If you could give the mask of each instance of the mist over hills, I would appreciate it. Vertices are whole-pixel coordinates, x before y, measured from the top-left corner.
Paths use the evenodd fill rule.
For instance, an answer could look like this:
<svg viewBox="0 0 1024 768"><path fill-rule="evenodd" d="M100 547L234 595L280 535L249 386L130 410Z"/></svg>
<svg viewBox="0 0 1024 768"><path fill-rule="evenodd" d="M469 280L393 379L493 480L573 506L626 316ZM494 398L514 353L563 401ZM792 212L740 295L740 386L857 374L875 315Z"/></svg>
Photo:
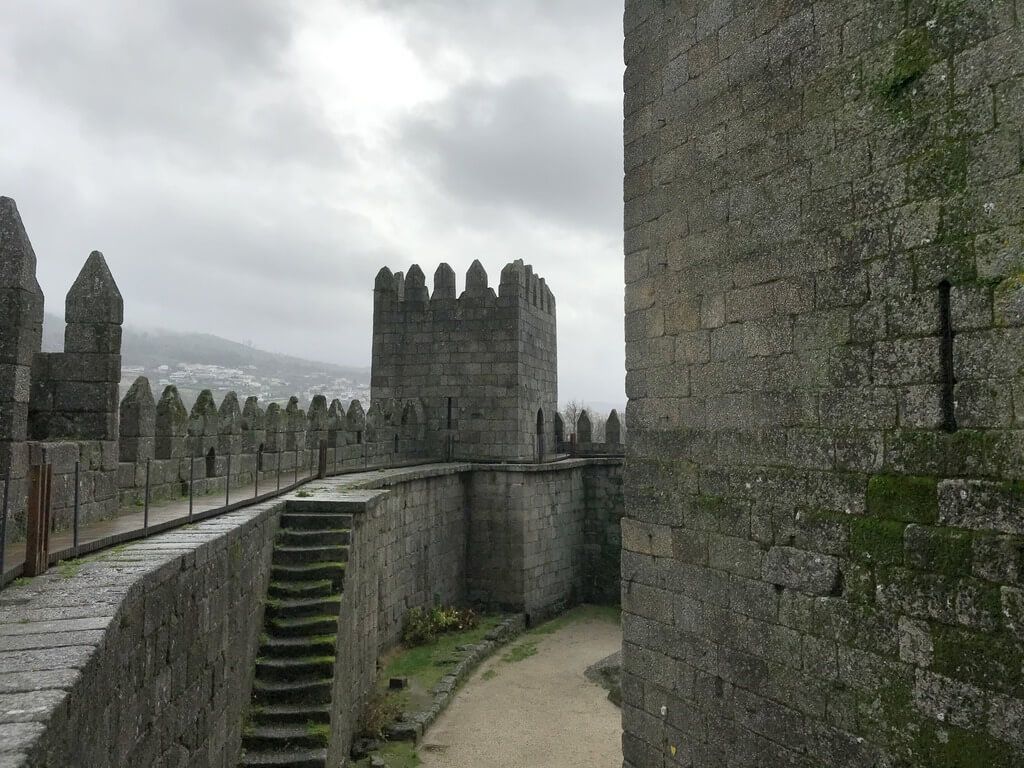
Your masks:
<svg viewBox="0 0 1024 768"><path fill-rule="evenodd" d="M158 399L165 385L176 384L186 404L190 404L202 389L210 389L219 397L234 390L241 397L256 395L268 402L285 400L292 395L297 395L304 406L314 394L324 394L330 399L338 396L346 406L351 398L368 402L370 371L368 367L337 365L261 350L250 345L228 340L212 334L137 328L124 325L122 340L122 394L138 376L147 376ZM48 352L58 352L63 350L64 320L54 315L45 314L42 349Z"/></svg>

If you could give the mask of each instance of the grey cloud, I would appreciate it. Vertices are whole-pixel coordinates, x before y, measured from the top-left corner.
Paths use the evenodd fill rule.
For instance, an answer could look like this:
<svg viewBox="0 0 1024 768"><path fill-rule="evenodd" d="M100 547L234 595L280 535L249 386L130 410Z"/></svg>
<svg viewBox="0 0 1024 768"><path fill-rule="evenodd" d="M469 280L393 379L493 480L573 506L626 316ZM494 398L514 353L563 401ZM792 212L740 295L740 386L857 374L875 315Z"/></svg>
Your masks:
<svg viewBox="0 0 1024 768"><path fill-rule="evenodd" d="M404 124L400 135L407 152L429 171L445 191L477 206L511 206L555 222L604 230L617 229L621 222L621 190L614 180L622 176L621 139L616 107L577 100L557 83L525 78L498 85L474 83L453 90L445 101Z"/></svg>
<svg viewBox="0 0 1024 768"><path fill-rule="evenodd" d="M150 151L155 144L184 164L196 158L242 163L254 153L269 163L301 162L323 166L340 166L346 160L339 137L335 136L321 110L291 81L283 65L292 41L295 20L287 4L265 0L162 0L136 4L99 0L90 4L88 19L67 24L59 7L38 3L7 32L10 55L20 82L87 130L99 146L117 144L121 151L135 143Z"/></svg>

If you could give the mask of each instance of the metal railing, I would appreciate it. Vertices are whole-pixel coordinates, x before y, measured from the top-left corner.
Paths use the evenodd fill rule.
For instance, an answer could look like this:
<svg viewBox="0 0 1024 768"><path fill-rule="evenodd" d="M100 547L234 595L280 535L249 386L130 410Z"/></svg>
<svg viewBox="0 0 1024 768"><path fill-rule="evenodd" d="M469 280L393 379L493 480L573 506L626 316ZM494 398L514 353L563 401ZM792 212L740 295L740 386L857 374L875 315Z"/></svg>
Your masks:
<svg viewBox="0 0 1024 768"><path fill-rule="evenodd" d="M342 461L342 468L338 469L337 447L329 470L323 442L317 447L287 449L268 454L257 455L252 484L252 495L232 501L232 454L227 455L224 504L215 508L195 509L196 487L203 481L219 479L219 476L196 478L195 463L204 457L190 457L187 512L163 520L153 521L152 459L147 459L142 499L142 516L141 525L110 533L89 534L93 523L82 520L81 487L83 473L80 461L75 462L73 498L71 513L71 539L68 545L49 552L52 531L48 520L49 508L48 484L45 503L38 493L36 508L42 503L47 519L35 542L42 547L43 568L131 541L211 518L284 495L313 479L361 473L369 469L409 467L432 463L440 457L396 461L390 451L383 452L370 463L370 444L360 441L361 455L350 456ZM11 521L12 489L17 486L9 476L3 480L3 496L0 511L0 588L24 574L28 558L29 540L25 541L25 562L9 567L7 540ZM260 493L260 475L269 474L264 467L266 455L276 455L275 480L271 490ZM292 482L282 487L283 458L292 455ZM32 472L52 473L52 466L43 464L31 467ZM32 514L32 503L26 506L26 518ZM98 525L109 525L110 520L94 521ZM116 515L115 520L138 512ZM240 483L233 486L236 491L244 485ZM306 455L300 462L300 452Z"/></svg>
<svg viewBox="0 0 1024 768"><path fill-rule="evenodd" d="M187 514L155 523L151 520L152 500L152 459L146 460L142 504L142 526L92 538L88 537L88 524L83 526L81 503L82 474L80 461L75 461L71 515L71 544L53 552L47 552L52 532L48 523L42 533L43 556L51 566L62 560L75 558L128 541L142 538L177 527L213 517L280 496L321 475L315 457L317 448L302 449L297 444L293 450L276 452L276 482L271 490L260 493L260 475L267 472L262 466L266 453L259 457L253 470L252 495L232 501L232 481L233 477L232 454L227 454L224 505L197 511L195 504L197 480L195 474L196 457L190 457ZM7 544L11 502L12 478L3 478L2 503L0 510L0 588L24 573L24 562L8 569ZM293 461L292 483L282 487L282 470L285 456L291 454ZM363 471L363 467L353 467L349 469L335 470L330 475L340 475ZM220 479L215 475L201 478L202 481ZM240 483L235 485L236 491L244 485ZM26 556L29 543L26 539ZM126 517L121 513L115 517Z"/></svg>

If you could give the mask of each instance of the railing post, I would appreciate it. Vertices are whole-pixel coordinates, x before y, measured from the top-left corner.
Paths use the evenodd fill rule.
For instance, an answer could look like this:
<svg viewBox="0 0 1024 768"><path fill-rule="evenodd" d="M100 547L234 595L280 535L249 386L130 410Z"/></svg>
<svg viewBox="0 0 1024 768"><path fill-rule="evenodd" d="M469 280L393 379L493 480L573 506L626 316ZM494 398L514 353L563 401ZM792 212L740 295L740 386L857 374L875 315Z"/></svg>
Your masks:
<svg viewBox="0 0 1024 768"><path fill-rule="evenodd" d="M276 462L277 466L276 477L276 487L279 492L281 487L281 483L282 459L283 453L279 448L276 453Z"/></svg>
<svg viewBox="0 0 1024 768"><path fill-rule="evenodd" d="M318 478L322 479L326 477L327 473L327 440L321 440L319 446L318 464L317 473Z"/></svg>
<svg viewBox="0 0 1024 768"><path fill-rule="evenodd" d="M194 457L190 457L190 472L188 485L189 491L189 501L188 522L191 524L193 516L193 496L194 474Z"/></svg>
<svg viewBox="0 0 1024 768"><path fill-rule="evenodd" d="M52 464L42 464L31 467L31 485L27 518L28 524L24 572L28 576L36 576L45 572L48 566L50 495L52 479Z"/></svg>
<svg viewBox="0 0 1024 768"><path fill-rule="evenodd" d="M149 519L150 491L151 459L147 458L145 478L144 503L144 535L148 535Z"/></svg>
<svg viewBox="0 0 1024 768"><path fill-rule="evenodd" d="M257 451L256 467L254 473L254 481L255 485L254 494L254 498L258 498L259 494L259 482L262 463L262 451L261 449Z"/></svg>
<svg viewBox="0 0 1024 768"><path fill-rule="evenodd" d="M231 468L231 460L232 456L230 452L227 455L226 489L225 494L225 506L229 506L230 502L230 490Z"/></svg>
<svg viewBox="0 0 1024 768"><path fill-rule="evenodd" d="M294 475L293 484L297 483L298 479L299 471L299 449L296 443L294 454Z"/></svg>
<svg viewBox="0 0 1024 768"><path fill-rule="evenodd" d="M3 505L0 511L0 582L1 584L5 568L6 540L6 534L9 505L10 481L9 475L4 481Z"/></svg>
<svg viewBox="0 0 1024 768"><path fill-rule="evenodd" d="M80 507L80 460L76 460L75 464L74 483L73 525L73 545L74 557L78 556L79 543Z"/></svg>

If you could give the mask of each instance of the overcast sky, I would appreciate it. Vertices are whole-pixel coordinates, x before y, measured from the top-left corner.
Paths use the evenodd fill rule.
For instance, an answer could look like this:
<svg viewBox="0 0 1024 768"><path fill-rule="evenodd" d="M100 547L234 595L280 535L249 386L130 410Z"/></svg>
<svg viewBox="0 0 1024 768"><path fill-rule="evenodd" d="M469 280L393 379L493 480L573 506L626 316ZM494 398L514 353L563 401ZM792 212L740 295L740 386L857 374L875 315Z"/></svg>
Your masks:
<svg viewBox="0 0 1024 768"><path fill-rule="evenodd" d="M521 257L546 278L558 301L560 399L624 402L621 239L621 0L281 0L37 0L23 3L0 24L0 102L5 108L0 149L0 193L15 198L35 248L47 311L62 314L64 295L91 249L103 250L124 297L126 324L210 332L264 348L337 363L369 365L373 278L381 265L403 270L418 262L429 278L441 260L455 267L460 292L469 263L479 257L496 287L503 263Z"/></svg>

